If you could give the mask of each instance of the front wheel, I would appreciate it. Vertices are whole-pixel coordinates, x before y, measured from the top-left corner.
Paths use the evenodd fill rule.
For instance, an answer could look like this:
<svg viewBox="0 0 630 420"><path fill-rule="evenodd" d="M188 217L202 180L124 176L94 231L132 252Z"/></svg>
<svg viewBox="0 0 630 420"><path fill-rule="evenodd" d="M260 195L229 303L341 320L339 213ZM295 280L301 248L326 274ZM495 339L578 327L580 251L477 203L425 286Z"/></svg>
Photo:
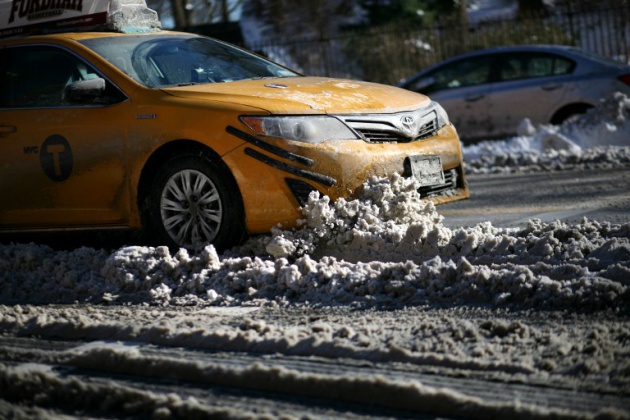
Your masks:
<svg viewBox="0 0 630 420"><path fill-rule="evenodd" d="M148 195L148 215L153 233L157 240L174 248L181 247L192 250L200 249L207 244L213 244L216 248L223 249L240 242L243 237L243 218L242 203L236 187L224 170L208 158L195 154L186 154L171 158L157 175Z"/></svg>

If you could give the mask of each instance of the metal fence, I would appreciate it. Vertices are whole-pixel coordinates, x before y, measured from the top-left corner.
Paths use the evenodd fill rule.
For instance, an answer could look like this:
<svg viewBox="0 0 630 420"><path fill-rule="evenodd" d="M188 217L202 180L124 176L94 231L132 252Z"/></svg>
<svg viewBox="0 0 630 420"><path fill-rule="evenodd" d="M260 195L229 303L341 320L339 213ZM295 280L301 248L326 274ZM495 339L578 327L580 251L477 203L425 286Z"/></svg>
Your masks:
<svg viewBox="0 0 630 420"><path fill-rule="evenodd" d="M621 0L608 7L580 5L570 5L549 14L510 17L464 24L455 17L446 17L429 26L372 28L342 32L335 36L325 36L271 40L247 47L309 75L340 77L394 84L422 69L458 54L478 49L507 45L534 44L555 44L576 46L624 62L630 61L630 1Z"/></svg>

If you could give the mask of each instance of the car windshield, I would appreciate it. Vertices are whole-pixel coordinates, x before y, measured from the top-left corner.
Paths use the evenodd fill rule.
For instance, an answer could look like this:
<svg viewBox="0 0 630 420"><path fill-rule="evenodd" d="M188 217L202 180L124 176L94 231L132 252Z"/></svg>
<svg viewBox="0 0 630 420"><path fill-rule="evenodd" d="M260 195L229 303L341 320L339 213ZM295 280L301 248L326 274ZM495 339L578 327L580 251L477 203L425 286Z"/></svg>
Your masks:
<svg viewBox="0 0 630 420"><path fill-rule="evenodd" d="M283 67L253 54L213 39L194 35L131 35L125 36L87 39L79 42L91 49L139 83L151 88L155 88L236 81L245 79L289 77L300 75Z"/></svg>

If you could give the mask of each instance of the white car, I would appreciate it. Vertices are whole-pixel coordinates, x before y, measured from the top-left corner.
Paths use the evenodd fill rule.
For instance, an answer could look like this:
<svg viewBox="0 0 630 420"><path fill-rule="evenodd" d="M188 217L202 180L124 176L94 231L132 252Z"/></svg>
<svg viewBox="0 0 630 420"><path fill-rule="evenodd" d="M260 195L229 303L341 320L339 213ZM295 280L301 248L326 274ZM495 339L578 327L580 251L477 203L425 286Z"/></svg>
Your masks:
<svg viewBox="0 0 630 420"><path fill-rule="evenodd" d="M463 140L498 138L514 135L519 124L525 118L529 118L533 124L559 124L573 116L584 112L597 104L599 100L619 91L630 95L630 66L572 47L542 45L505 47L477 51L452 58L418 73L399 83L399 87L429 95L445 108Z"/></svg>

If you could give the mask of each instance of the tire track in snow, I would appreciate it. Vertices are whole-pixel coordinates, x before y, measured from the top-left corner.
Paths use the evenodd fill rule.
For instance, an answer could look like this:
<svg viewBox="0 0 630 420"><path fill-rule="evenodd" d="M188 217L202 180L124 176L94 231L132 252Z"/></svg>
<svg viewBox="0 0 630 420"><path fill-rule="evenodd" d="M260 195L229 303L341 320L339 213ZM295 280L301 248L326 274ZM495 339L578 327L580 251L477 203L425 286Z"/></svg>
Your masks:
<svg viewBox="0 0 630 420"><path fill-rule="evenodd" d="M628 395L598 393L477 378L464 371L452 371L449 376L427 372L404 363L374 363L352 360L328 360L323 358L233 353L215 353L200 350L164 347L128 342L100 342L78 343L2 337L2 359L16 366L6 369L14 377L25 363L39 362L63 367L65 374L85 382L96 378L103 387L107 379L112 381L109 387L128 387L142 392L151 383L157 393L175 392L181 400L193 396L199 398L198 388L228 387L248 393L253 391L272 393L271 400L297 397L328 401L337 404L367 404L390 410L428 415L491 417L500 415L555 416L562 418L590 417L604 411L628 410L630 406ZM154 383L165 379L175 381L175 386L158 386Z"/></svg>

